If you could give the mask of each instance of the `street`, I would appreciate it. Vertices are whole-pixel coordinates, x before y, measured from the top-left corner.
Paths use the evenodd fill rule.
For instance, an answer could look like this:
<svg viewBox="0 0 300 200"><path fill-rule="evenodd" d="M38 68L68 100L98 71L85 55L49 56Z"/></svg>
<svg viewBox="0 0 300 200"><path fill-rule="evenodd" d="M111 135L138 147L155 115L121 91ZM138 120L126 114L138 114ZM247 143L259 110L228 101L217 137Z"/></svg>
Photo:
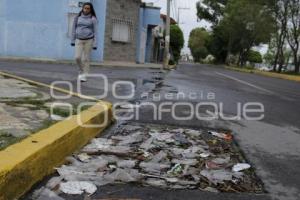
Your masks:
<svg viewBox="0 0 300 200"><path fill-rule="evenodd" d="M135 98L130 101L132 103L136 102L140 104L151 101L159 104L167 100L163 97L158 101L151 95L146 99L139 96L146 91L150 94L187 94L183 99L172 99L172 102L188 102L194 105L200 102L214 102L218 104L223 103L224 115L233 116L237 114L238 103L259 102L264 106L264 119L259 121L240 120L234 121L220 119L207 121L199 120L195 117L191 120L185 120L177 121L173 119L170 113L164 113L161 120L153 120L153 110L147 106L142 106L139 120L131 120L146 123L174 125L178 127L186 127L210 129L224 129L232 131L237 142L247 159L256 170L257 174L264 184L267 193L262 195L246 194L237 194L223 193L219 194L190 190L181 190L171 191L153 188L144 188L137 185L119 185L102 187L93 195L93 199L109 197L153 199L181 199L185 198L192 199L267 199L272 198L298 200L300 192L299 184L300 176L298 172L300 165L300 123L299 119L300 107L300 88L299 83L256 75L230 71L218 66L190 64L180 64L177 69L161 75L158 69L118 68L119 67L107 68L94 67L91 73L100 73L108 76L110 86L115 80L132 81L137 86ZM6 72L49 84L53 81L70 81L76 84L76 68L66 65L59 65L24 63L0 62L0 70ZM103 90L97 81L92 81L84 84L83 91L89 94L96 94ZM181 116L189 115L191 111L183 106L175 110ZM115 102L119 101L109 94L105 100ZM189 99L189 93L196 93L197 98ZM211 100L207 99L208 94L215 94L215 99ZM67 199L75 199L74 197L63 196ZM120 89L126 91L126 87ZM162 82L158 81L163 78ZM137 83L145 83L140 85ZM76 198L83 199L83 197Z"/></svg>
<svg viewBox="0 0 300 200"><path fill-rule="evenodd" d="M154 199L173 200L300 200L300 0L253 1L249 0L128 0L90 1L72 0L34 1L0 0L0 200L150 200Z"/></svg>

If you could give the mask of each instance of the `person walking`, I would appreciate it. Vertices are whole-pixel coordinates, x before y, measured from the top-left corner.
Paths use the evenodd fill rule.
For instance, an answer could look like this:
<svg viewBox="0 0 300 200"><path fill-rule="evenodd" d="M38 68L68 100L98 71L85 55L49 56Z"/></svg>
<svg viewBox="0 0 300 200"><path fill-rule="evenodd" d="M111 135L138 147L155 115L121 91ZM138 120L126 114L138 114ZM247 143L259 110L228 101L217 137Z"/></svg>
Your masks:
<svg viewBox="0 0 300 200"><path fill-rule="evenodd" d="M71 46L75 46L75 58L76 62L79 67L79 71L78 80L82 82L87 82L87 76L89 72L90 68L90 61L91 53L92 49L97 50L97 39L98 23L96 14L92 3L84 3L82 9L79 14L75 17L72 29L72 37Z"/></svg>

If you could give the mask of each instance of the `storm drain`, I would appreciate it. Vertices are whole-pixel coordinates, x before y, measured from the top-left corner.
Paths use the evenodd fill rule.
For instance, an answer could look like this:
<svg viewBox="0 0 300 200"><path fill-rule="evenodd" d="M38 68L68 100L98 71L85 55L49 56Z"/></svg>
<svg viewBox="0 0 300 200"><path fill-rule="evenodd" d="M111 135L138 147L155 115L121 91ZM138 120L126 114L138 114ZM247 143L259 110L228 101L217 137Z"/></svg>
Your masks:
<svg viewBox="0 0 300 200"><path fill-rule="evenodd" d="M68 159L69 163L57 169L59 176L51 179L48 184L49 189L55 190L69 194L76 194L88 191L81 188L83 183L89 189L88 193L93 193L96 189L108 184L131 183L168 189L192 189L216 192L251 193L263 193L264 191L262 183L257 177L253 168L248 164L235 144L232 134L226 131L208 131L174 127L144 124L130 123L119 125L112 133L103 138L96 138L76 155Z"/></svg>

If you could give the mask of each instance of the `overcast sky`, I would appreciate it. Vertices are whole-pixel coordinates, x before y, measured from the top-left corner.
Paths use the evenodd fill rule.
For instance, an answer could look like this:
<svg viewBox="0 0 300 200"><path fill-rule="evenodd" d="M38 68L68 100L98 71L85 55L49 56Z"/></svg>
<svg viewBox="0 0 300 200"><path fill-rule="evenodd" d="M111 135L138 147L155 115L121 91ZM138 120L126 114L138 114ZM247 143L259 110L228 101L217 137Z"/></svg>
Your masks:
<svg viewBox="0 0 300 200"><path fill-rule="evenodd" d="M171 11L171 15L177 22L178 12L178 8L189 8L189 10L180 10L180 26L184 33L185 39L185 47L183 51L188 54L189 50L187 46L189 35L192 29L196 28L197 27L204 27L209 26L207 23L203 22L197 22L197 17L196 12L197 14L196 7L196 3L200 0L172 0L173 4ZM166 13L166 8L167 0L142 0L145 2L154 2L154 5L157 6L161 7L161 13L167 14ZM176 5L176 9L174 8Z"/></svg>

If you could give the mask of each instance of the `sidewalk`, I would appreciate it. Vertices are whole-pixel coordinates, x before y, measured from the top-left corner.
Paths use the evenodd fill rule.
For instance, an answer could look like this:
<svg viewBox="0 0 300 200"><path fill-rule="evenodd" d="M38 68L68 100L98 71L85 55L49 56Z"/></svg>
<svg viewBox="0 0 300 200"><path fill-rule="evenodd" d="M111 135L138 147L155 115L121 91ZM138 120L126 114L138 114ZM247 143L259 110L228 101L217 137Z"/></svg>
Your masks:
<svg viewBox="0 0 300 200"><path fill-rule="evenodd" d="M0 75L0 150L5 148L12 144L17 142L30 135L31 133L46 127L53 123L50 117L48 108L45 106L46 102L50 102L51 100L50 96L42 91L38 88L18 80L5 78Z"/></svg>
<svg viewBox="0 0 300 200"><path fill-rule="evenodd" d="M123 67L142 68L151 68L158 69L162 68L162 64L152 63L148 63L140 64L132 62L114 61L105 61L101 62L91 62L92 67L93 66L106 67ZM45 59L41 58L39 59L33 58L13 57L0 57L0 62L2 61L21 62L31 62L35 63L54 64L75 64L75 61L71 60L65 60Z"/></svg>

